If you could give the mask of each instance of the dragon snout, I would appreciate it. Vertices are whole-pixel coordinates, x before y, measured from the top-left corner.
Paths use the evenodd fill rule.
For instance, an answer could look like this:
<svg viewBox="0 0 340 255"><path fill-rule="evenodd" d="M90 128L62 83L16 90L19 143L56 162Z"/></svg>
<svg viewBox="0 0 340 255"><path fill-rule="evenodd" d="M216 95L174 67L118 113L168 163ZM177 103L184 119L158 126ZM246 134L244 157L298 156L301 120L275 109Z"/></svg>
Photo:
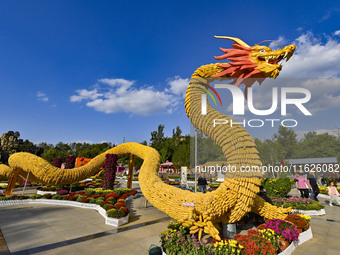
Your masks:
<svg viewBox="0 0 340 255"><path fill-rule="evenodd" d="M287 46L284 48L287 48L287 50L294 52L296 48L297 47L293 44Z"/></svg>
<svg viewBox="0 0 340 255"><path fill-rule="evenodd" d="M296 48L297 47L293 44L287 46L282 50L286 52L285 53L284 57L286 57L286 61L288 61L294 53L294 52Z"/></svg>

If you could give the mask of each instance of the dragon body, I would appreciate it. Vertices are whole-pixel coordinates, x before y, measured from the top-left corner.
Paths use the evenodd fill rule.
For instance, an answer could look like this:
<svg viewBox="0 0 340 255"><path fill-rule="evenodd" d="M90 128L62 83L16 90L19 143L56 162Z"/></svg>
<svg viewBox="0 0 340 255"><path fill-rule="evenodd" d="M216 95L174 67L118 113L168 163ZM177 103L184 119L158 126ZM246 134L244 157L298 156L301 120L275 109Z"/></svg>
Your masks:
<svg viewBox="0 0 340 255"><path fill-rule="evenodd" d="M238 171L224 181L215 191L207 193L194 193L165 184L157 175L160 163L160 157L157 151L150 147L135 143L126 143L117 146L97 156L84 166L74 169L61 169L53 166L43 159L28 153L16 153L9 158L9 166L0 165L0 175L9 176L14 169L25 178L28 172L31 180L49 184L70 184L90 176L105 164L105 157L106 153L121 154L130 153L136 155L144 160L139 176L140 187L147 200L153 205L174 219L183 222L183 225L191 227L191 233L198 233L200 237L203 232L210 234L219 241L219 223L233 223L238 221L251 211L267 218L278 218L283 220L286 216L283 210L267 203L257 195L262 181L257 174L252 174L245 176ZM253 139L244 128L238 125L220 125L213 127L213 119L230 119L229 117L216 111L208 104L206 116L201 114L201 97L205 90L210 87L209 83L215 80L228 79L238 87L242 82L246 86L245 93L246 97L248 87L252 86L255 81L261 82L264 78L276 78L281 70L280 61L286 57L287 61L295 51L295 45L290 45L280 50L272 51L269 47L257 45L251 47L238 38L226 37L219 37L235 41L232 49L221 49L225 54L215 59L230 59L230 63L218 63L202 66L193 73L186 94L185 106L187 114L194 126L212 139L221 148L229 164L234 165L238 169L245 164L249 166L261 166L261 162ZM189 203L194 205L194 207L185 206Z"/></svg>

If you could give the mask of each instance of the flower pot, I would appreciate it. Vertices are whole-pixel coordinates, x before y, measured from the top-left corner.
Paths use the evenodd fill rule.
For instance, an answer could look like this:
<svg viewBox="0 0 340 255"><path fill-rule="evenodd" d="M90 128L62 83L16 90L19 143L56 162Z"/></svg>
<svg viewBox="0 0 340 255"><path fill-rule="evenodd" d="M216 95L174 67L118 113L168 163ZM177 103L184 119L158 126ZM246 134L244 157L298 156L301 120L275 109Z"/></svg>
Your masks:
<svg viewBox="0 0 340 255"><path fill-rule="evenodd" d="M279 244L279 247L281 251L283 251L290 245L289 242L282 237L281 236L279 242L278 240Z"/></svg>

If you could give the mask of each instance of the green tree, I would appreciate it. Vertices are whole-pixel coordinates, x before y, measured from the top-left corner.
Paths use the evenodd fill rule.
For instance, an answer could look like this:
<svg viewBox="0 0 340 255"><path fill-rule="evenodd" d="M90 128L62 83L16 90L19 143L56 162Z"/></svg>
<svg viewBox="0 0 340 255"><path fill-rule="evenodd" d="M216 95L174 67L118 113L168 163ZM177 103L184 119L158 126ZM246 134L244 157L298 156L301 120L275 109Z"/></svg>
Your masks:
<svg viewBox="0 0 340 255"><path fill-rule="evenodd" d="M41 156L46 160L52 164L55 157L56 158L62 158L64 161L66 157L69 154L68 151L64 151L56 148L51 148L43 152Z"/></svg>
<svg viewBox="0 0 340 255"><path fill-rule="evenodd" d="M186 167L190 168L190 136L185 136L184 139L176 149L173 155L172 161L175 169L180 169L181 166L188 166Z"/></svg>
<svg viewBox="0 0 340 255"><path fill-rule="evenodd" d="M274 134L273 138L273 142L277 142L279 147L279 150L282 154L283 159L289 159L293 157L296 147L298 141L297 140L297 135L293 129L282 126L280 126L278 130L278 134Z"/></svg>
<svg viewBox="0 0 340 255"><path fill-rule="evenodd" d="M77 148L76 151L77 156L80 157L93 158L102 153L115 146L111 143L105 142L103 143L94 144L88 145L90 144L84 144L84 146L80 147Z"/></svg>
<svg viewBox="0 0 340 255"><path fill-rule="evenodd" d="M270 139L265 139L262 141L256 138L255 140L254 140L257 147L258 152L259 150L259 155L263 165L275 165L279 163L281 158L282 153L280 152L278 143L277 143Z"/></svg>
<svg viewBox="0 0 340 255"><path fill-rule="evenodd" d="M226 159L220 147L216 145L216 143L208 137L204 136L202 132L198 131L197 134L197 152L198 164L203 164L207 162L214 161L225 161ZM195 142L194 141L194 137L191 138L192 150L192 154L194 154L194 146Z"/></svg>
<svg viewBox="0 0 340 255"><path fill-rule="evenodd" d="M334 136L327 133L323 134L316 134L316 132L309 132L305 134L303 139L298 143L295 158L302 158L325 157L336 157L340 151L340 144L338 139Z"/></svg>
<svg viewBox="0 0 340 255"><path fill-rule="evenodd" d="M158 151L160 151L162 147L162 144L165 140L164 134L164 130L165 126L160 124L158 127L159 128L155 131L152 131L151 133L151 137L150 141L151 143L150 145Z"/></svg>

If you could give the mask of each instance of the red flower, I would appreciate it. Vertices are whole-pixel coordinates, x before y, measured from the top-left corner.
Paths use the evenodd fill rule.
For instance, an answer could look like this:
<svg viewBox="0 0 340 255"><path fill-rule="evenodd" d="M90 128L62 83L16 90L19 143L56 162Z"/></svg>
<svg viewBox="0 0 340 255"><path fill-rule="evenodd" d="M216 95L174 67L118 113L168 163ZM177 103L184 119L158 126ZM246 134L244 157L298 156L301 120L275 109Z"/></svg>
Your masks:
<svg viewBox="0 0 340 255"><path fill-rule="evenodd" d="M112 192L114 193L110 193L105 196L106 200L107 199L111 197L118 198L119 196L119 194Z"/></svg>

